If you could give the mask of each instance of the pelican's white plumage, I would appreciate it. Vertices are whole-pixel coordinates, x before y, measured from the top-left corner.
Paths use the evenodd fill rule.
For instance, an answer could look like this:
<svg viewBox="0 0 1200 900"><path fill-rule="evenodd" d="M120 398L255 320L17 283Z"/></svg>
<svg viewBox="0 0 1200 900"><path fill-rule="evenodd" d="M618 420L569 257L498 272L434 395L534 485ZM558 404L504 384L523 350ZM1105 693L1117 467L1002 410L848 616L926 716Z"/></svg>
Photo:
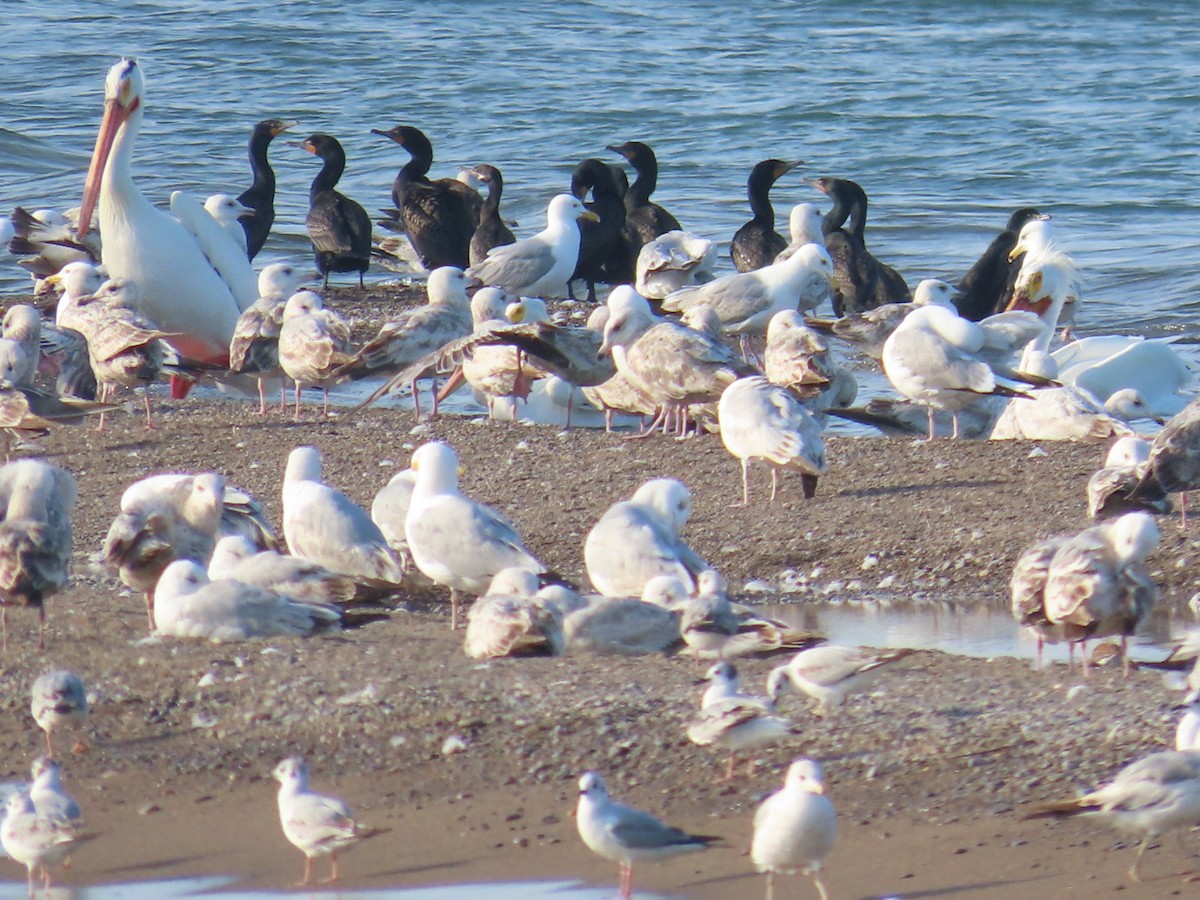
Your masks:
<svg viewBox="0 0 1200 900"><path fill-rule="evenodd" d="M775 499L778 468L794 468L800 471L805 498L815 496L818 477L828 469L820 426L800 402L784 388L772 383L762 376L751 376L734 381L722 394L718 406L718 419L722 441L727 450L742 462L743 505L749 505L748 469L750 460L762 460L770 466L772 475L771 501Z"/></svg>
<svg viewBox="0 0 1200 900"><path fill-rule="evenodd" d="M300 757L289 757L278 764L272 774L280 783L278 806L284 837L305 855L305 870L301 884L308 885L311 880L313 861L318 856L329 855L331 860L331 873L328 881L334 882L340 877L337 856L338 851L370 836L373 832L356 821L349 807L340 799L316 793L309 786L309 771L306 763Z"/></svg>
<svg viewBox="0 0 1200 900"><path fill-rule="evenodd" d="M589 579L597 592L610 597L640 597L649 581L657 576L673 576L686 585L689 593L694 586L693 576L708 567L700 557L685 544L680 534L691 512L691 495L685 485L675 479L653 479L640 486L630 500L618 502L607 510L585 538L584 555Z"/></svg>
<svg viewBox="0 0 1200 900"><path fill-rule="evenodd" d="M452 604L452 628L457 626L458 597L460 593L482 594L496 574L507 568L519 568L541 573L546 569L525 547L511 521L491 508L463 495L458 488L458 460L452 448L440 442L430 442L413 452L411 464L416 480L405 522L405 532L414 563L419 570L436 583L450 588Z"/></svg>
<svg viewBox="0 0 1200 900"><path fill-rule="evenodd" d="M467 270L467 274L490 286L498 287L515 296L554 297L566 295L567 281L574 270L578 257L580 242L579 218L587 218L598 221L596 214L585 209L583 203L570 194L559 194L552 199L547 208L547 227L532 237L492 248L485 259Z"/></svg>
<svg viewBox="0 0 1200 900"><path fill-rule="evenodd" d="M825 794L821 766L813 760L797 758L788 769L782 789L768 796L756 810L750 856L757 870L767 874L767 899L771 900L775 873L801 871L812 876L822 900L827 900L827 891L820 877L822 863L833 847L837 834L836 811Z"/></svg>
<svg viewBox="0 0 1200 900"><path fill-rule="evenodd" d="M343 493L322 482L321 454L314 447L302 446L293 449L289 455L282 488L283 530L290 554L313 561L330 570L356 578L399 584L404 576L402 567L379 528L365 511Z"/></svg>
<svg viewBox="0 0 1200 900"><path fill-rule="evenodd" d="M586 772L579 780L580 794L576 814L578 832L585 845L599 856L620 863L620 894L624 899L632 896L633 863L640 861L661 861L680 854L705 849L715 838L692 835L666 824L644 811L615 802L609 797L604 780L597 772Z"/></svg>
<svg viewBox="0 0 1200 900"><path fill-rule="evenodd" d="M145 105L145 86L138 61L126 57L110 68L105 85L105 109L81 206L81 234L85 233L98 200L103 262L111 277L126 278L140 285L143 295L142 313L174 337L169 340L186 357L207 361L224 361L239 314L256 299L256 278L245 254L196 201L175 203L186 222L155 208L134 184L131 173L133 146L141 126Z"/></svg>

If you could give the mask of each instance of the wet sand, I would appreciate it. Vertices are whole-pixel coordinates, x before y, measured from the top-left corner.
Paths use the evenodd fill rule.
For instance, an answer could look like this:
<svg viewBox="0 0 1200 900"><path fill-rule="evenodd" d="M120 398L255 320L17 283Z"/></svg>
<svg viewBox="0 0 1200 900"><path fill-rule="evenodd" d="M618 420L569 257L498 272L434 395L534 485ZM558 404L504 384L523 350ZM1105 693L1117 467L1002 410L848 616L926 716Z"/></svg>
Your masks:
<svg viewBox="0 0 1200 900"><path fill-rule="evenodd" d="M33 650L34 615L11 613L12 648L0 662L0 782L21 779L42 745L28 711L28 689L35 676L56 665L75 668L95 692L88 753L65 758L66 779L98 837L80 850L63 884L96 884L200 874L233 874L242 885L279 890L300 876L301 858L279 831L270 771L280 758L297 752L310 759L316 789L339 793L371 824L391 829L344 855L347 888L570 877L615 886L617 868L586 851L574 831L575 781L586 768L604 772L615 796L652 810L678 825L725 839L716 850L637 870L637 885L697 898L759 896L747 853L753 809L797 754L822 759L842 830L827 869L833 897L1042 896L1184 897L1194 891L1173 874L1193 865L1170 835L1145 860L1146 883L1136 886L1124 876L1134 851L1100 823L1021 821L1031 803L1073 795L1172 740L1176 700L1157 672L1100 670L1078 692L1079 675L1059 666L1035 672L1026 661L915 653L829 718L817 718L799 697L784 702L803 732L794 743L762 752L756 776L718 785L723 756L688 743L683 731L699 696L697 665L686 657L529 659L478 663L464 656L441 597L412 596L391 620L333 637L231 644L145 643L143 603L92 562L126 484L148 473L216 469L260 497L277 524L283 463L292 446L311 442L325 453L327 479L364 505L425 439L447 439L461 453L464 490L510 514L540 560L582 583L582 537L606 507L651 476L680 476L695 494L688 541L739 589L747 580L805 575L796 604L859 596L890 602L1005 606L1012 562L1037 537L1085 526L1083 488L1104 448L1045 445L1046 455L1030 458L1031 444L830 439L831 470L808 503L787 474L777 503L766 504L767 473L755 471L753 507L741 509L738 466L713 435L685 442L447 419L413 430L411 414L388 410L296 424L275 415L263 420L245 402L164 400L157 430L147 433L136 416L115 416L101 435L88 426L54 432L37 453L76 472L81 485L73 582L49 603L48 650ZM1178 618L1196 587L1196 543L1170 519L1150 566L1163 590L1156 628ZM776 658L740 662L745 686L759 690ZM445 758L441 745L452 734L465 740L465 751ZM805 878L780 895L816 896ZM0 862L0 877L17 881L23 874L12 862ZM4 886L0 897L23 896L23 888Z"/></svg>

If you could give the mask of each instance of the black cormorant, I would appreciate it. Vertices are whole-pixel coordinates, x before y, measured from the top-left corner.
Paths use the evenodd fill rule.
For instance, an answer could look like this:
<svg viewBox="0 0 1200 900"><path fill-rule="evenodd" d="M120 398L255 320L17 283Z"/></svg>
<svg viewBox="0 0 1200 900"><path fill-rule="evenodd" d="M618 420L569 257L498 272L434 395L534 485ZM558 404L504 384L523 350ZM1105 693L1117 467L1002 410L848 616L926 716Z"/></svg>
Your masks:
<svg viewBox="0 0 1200 900"><path fill-rule="evenodd" d="M1006 309L1012 296L1012 290L1024 258L1024 253L1009 262L1009 253L1015 246L1020 232L1025 223L1041 215L1034 207L1020 208L1012 214L1004 230L991 243L958 284L959 295L954 299L959 314L973 321L977 321Z"/></svg>
<svg viewBox="0 0 1200 900"><path fill-rule="evenodd" d="M470 241L469 248L470 263L473 267L483 261L493 247L515 243L515 236L501 217L499 207L503 189L503 181L501 173L496 167L482 163L471 170L487 187L487 195L480 210L479 223Z"/></svg>
<svg viewBox="0 0 1200 900"><path fill-rule="evenodd" d="M411 160L401 168L393 183L392 198L400 217L400 222L422 265L429 270L449 265L464 269L470 264L470 243L479 221L483 200L473 188L455 179L444 178L431 180L426 176L433 162L432 144L423 132L412 126L398 125L388 130L372 129L372 133L391 139L410 153Z"/></svg>
<svg viewBox="0 0 1200 900"><path fill-rule="evenodd" d="M275 176L267 157L268 146L273 139L296 123L273 118L261 121L255 125L247 148L253 177L252 185L237 198L240 203L253 210L252 214L242 216L240 220L246 235L248 256L252 261L266 241L274 221Z"/></svg>
<svg viewBox="0 0 1200 900"><path fill-rule="evenodd" d="M776 159L768 159L760 162L753 167L747 182L747 194L753 217L736 232L731 243L730 252L731 259L738 272L745 272L755 270L773 263L777 255L787 247L788 242L775 231L775 215L769 196L770 189L780 177L802 163L802 161L787 162Z"/></svg>
<svg viewBox="0 0 1200 900"><path fill-rule="evenodd" d="M585 203L586 208L598 216L600 222L580 221L581 238L579 257L569 283L582 278L588 284L588 301L596 300L595 284L602 281L611 284L633 283L635 255L624 234L626 213L623 196L624 192L618 173L623 177L623 170L598 159L590 158L580 162L573 172L571 180L571 193L582 201L591 192L592 200Z"/></svg>
<svg viewBox="0 0 1200 900"><path fill-rule="evenodd" d="M362 205L334 190L345 168L346 156L341 144L330 135L318 133L310 136L296 145L320 157L324 164L310 186L310 206L306 219L306 227L312 243L317 267L327 288L329 272L359 272L360 287L363 283L362 274L368 269L371 252L371 222Z"/></svg>
<svg viewBox="0 0 1200 900"><path fill-rule="evenodd" d="M834 205L823 221L822 226L826 239L826 247L834 263L833 309L838 316L860 312L886 304L910 301L910 293L904 278L893 269L875 258L866 248L865 237L868 203L866 192L855 182L843 179L823 177L810 182L813 187L830 197Z"/></svg>
<svg viewBox="0 0 1200 900"><path fill-rule="evenodd" d="M641 142L631 141L618 145L610 145L606 149L624 156L637 173L637 178L625 193L624 200L626 212L626 230L636 237L638 247L669 231L682 230L679 222L673 215L650 199L656 187L658 168L657 160L652 148Z"/></svg>

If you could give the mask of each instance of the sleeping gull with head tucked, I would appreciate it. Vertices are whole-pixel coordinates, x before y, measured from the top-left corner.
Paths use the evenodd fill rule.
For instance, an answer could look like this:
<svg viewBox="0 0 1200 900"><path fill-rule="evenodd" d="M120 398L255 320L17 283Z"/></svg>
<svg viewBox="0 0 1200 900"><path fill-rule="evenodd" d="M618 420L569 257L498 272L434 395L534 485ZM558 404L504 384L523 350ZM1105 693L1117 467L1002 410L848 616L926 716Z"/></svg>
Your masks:
<svg viewBox="0 0 1200 900"><path fill-rule="evenodd" d="M690 591L694 585L693 576L709 567L682 539L680 534L690 515L692 507L691 495L685 485L675 479L653 479L640 486L630 500L618 502L608 509L588 534L584 546L585 563L592 586L602 595L612 597L640 597L648 582L657 576L667 575L677 577Z"/></svg>
<svg viewBox="0 0 1200 900"><path fill-rule="evenodd" d="M576 815L578 831L585 845L600 856L620 864L620 897L632 898L633 864L639 861L661 861L677 855L705 849L718 838L690 834L666 824L644 811L615 802L609 797L604 780L598 773L588 771L579 780L580 795Z"/></svg>
<svg viewBox="0 0 1200 900"><path fill-rule="evenodd" d="M481 595L496 574L507 568L523 568L540 575L546 569L525 547L512 522L493 509L462 494L458 486L458 459L453 449L445 443L431 442L421 446L413 453L411 464L416 479L405 523L408 545L416 567L437 584L451 588L452 628L457 628L460 593Z"/></svg>

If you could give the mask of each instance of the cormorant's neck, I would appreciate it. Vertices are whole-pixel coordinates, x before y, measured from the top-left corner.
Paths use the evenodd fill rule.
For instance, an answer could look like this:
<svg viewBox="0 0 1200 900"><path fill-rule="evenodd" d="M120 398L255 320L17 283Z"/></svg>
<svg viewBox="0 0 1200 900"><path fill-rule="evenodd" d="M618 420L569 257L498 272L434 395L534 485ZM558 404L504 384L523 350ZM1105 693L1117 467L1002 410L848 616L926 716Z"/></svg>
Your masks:
<svg viewBox="0 0 1200 900"><path fill-rule="evenodd" d="M657 166L656 161L649 159L641 159L633 163L637 176L634 182L629 188L624 199L627 210L632 210L649 204L650 198L656 188L657 174Z"/></svg>
<svg viewBox="0 0 1200 900"><path fill-rule="evenodd" d="M314 179L310 189L310 200L325 191L334 189L343 174L346 161L345 152L334 148L329 148L322 156L324 163L320 171Z"/></svg>
<svg viewBox="0 0 1200 900"><path fill-rule="evenodd" d="M268 147L274 135L267 129L255 129L249 143L248 151L253 180L251 186L239 196L239 202L245 203L249 200L268 200L274 197L276 182L275 176L267 157Z"/></svg>
<svg viewBox="0 0 1200 900"><path fill-rule="evenodd" d="M488 183L488 190L480 211L480 221L491 220L499 217L499 208L503 187L499 174L495 173L491 177Z"/></svg>

